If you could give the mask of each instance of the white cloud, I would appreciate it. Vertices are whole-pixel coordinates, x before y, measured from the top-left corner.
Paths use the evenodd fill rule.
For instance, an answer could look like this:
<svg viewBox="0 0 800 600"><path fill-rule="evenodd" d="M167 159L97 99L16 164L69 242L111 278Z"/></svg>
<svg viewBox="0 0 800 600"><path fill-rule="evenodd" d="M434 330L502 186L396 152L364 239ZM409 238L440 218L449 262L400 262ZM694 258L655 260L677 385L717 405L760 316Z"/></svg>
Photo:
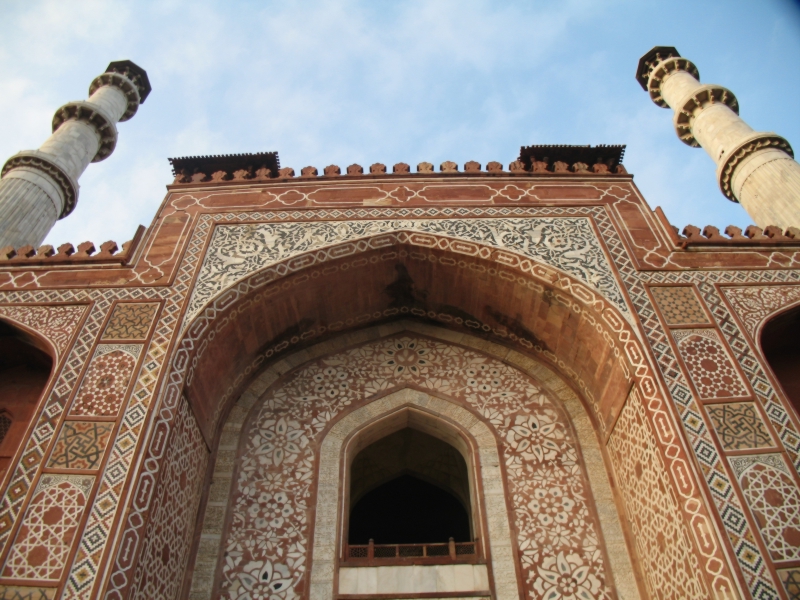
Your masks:
<svg viewBox="0 0 800 600"><path fill-rule="evenodd" d="M799 33L775 24L783 9L776 3L727 11L724 22L710 19L714 6L702 6L696 23L686 23L679 6L666 13L658 3L625 1L538 3L440 0L436 2L274 2L149 1L61 2L54 0L12 5L0 23L0 113L0 158L37 146L47 137L53 111L67 100L84 98L89 83L111 59L131 58L147 70L154 90L132 121L120 125L120 142L113 156L84 173L79 208L52 231L51 242L128 238L139 222L149 224L170 180L168 156L279 150L283 164L292 167L405 162L514 160L519 146L535 143L628 143L627 163L652 206L661 204L678 225L741 222L747 217L718 193L710 160L676 141L668 111L658 110L632 80L638 57L656 43L674 43L722 83L731 85L747 102L742 115L788 136L800 136L800 118L784 99L797 96L798 78L779 77L773 45L747 44L748 57L763 66L758 73L730 72L719 50L740 32L780 39L780 48L800 49ZM747 88L749 80L757 81L758 93Z"/></svg>

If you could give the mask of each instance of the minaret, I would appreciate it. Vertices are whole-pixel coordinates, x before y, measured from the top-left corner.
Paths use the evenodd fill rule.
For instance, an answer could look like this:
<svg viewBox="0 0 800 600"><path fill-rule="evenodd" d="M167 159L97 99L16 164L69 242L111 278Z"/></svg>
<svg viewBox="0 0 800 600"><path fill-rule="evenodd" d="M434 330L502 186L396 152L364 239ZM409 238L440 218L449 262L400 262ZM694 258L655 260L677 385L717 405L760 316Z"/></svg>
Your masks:
<svg viewBox="0 0 800 600"><path fill-rule="evenodd" d="M794 161L792 148L784 138L773 133L755 131L738 116L739 106L734 94L725 88L712 84L700 85L698 71L694 64L681 56L674 47L655 47L640 59L636 77L642 87L657 105L674 111L673 123L679 138L690 146L704 148L717 165L717 179L723 194L732 201L740 203L760 228L775 224L785 230L791 226L800 226L800 164Z"/></svg>
<svg viewBox="0 0 800 600"><path fill-rule="evenodd" d="M90 162L101 162L113 152L117 141L116 123L130 119L152 90L146 72L131 61L110 62L106 72L94 79L89 87L89 100L69 102L56 111L52 125L53 133L38 150L21 152L11 157L3 167L0 182L0 247L10 246L40 245L57 220L66 216L74 209L78 198L78 179Z"/></svg>

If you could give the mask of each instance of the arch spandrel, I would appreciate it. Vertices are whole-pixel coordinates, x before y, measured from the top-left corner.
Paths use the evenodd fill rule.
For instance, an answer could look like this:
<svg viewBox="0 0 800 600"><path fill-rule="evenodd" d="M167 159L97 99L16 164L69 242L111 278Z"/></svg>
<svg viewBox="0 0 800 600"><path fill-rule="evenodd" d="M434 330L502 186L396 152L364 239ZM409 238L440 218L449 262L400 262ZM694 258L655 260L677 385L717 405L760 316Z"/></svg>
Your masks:
<svg viewBox="0 0 800 600"><path fill-rule="evenodd" d="M225 597L232 597L265 574L280 587L290 579L313 598L331 596L314 591L314 585L333 586L329 575L337 556L339 508L341 449L354 432L394 411L411 405L461 429L471 440L483 473L483 491L492 557L499 597L518 597L516 570L521 572L523 581L537 581L543 595L549 583L537 573L540 569L558 571L558 560L588 576L583 580L592 598L614 597L608 557L577 440L564 406L543 385L498 358L445 341L407 332L369 342L308 362L270 388L252 407L241 439L227 522L232 524L221 544L227 558L217 567ZM248 549L268 547L276 541L260 540L255 520L271 518L278 536L286 534L286 545L296 553L305 548L299 537L313 535L313 570L310 581L303 561L277 561L293 552L260 553L258 560ZM564 552L544 556L542 536L551 532ZM499 510L510 510L511 526L492 531L502 519ZM630 575L630 564L623 568L616 564L619 579ZM298 506L315 517L315 525L300 516ZM279 485L281 492L259 488ZM286 530L290 515L295 527ZM505 543L499 531L511 536ZM626 589L637 588L629 579Z"/></svg>
<svg viewBox="0 0 800 600"><path fill-rule="evenodd" d="M52 306L26 305L1 305L0 310L0 317L7 320L23 330L31 332L39 339L43 350L53 357L54 363L58 363L65 355L82 319L86 313L87 305L56 305Z"/></svg>
<svg viewBox="0 0 800 600"><path fill-rule="evenodd" d="M433 319L517 344L525 351L539 351L571 375L595 405L604 431L609 432L621 407L621 399L630 382L644 359L637 329L630 325L629 316L591 287L558 268L497 249L452 238L402 233L374 237L374 248L363 240L348 247L343 259L330 252L309 252L262 270L227 290L195 317L185 330L174 364L186 373L188 396L208 443L225 404L218 401L227 382L218 373L237 373L237 384L258 369L258 360L250 365L256 353L264 354L262 361L294 344L377 321L408 315ZM236 343L222 348L225 339L237 339ZM571 314L578 319L566 326ZM223 368L227 363L238 367Z"/></svg>
<svg viewBox="0 0 800 600"><path fill-rule="evenodd" d="M241 224L234 225L218 224L214 230L190 298L184 322L184 329L212 299L223 295L238 283L258 272L280 262L295 262L283 274L302 266L417 238L417 245L436 245L430 238L448 238L455 252L489 257L492 248L504 250L539 263L551 266L581 281L608 299L630 320L630 311L588 216L562 217L467 219L402 219Z"/></svg>

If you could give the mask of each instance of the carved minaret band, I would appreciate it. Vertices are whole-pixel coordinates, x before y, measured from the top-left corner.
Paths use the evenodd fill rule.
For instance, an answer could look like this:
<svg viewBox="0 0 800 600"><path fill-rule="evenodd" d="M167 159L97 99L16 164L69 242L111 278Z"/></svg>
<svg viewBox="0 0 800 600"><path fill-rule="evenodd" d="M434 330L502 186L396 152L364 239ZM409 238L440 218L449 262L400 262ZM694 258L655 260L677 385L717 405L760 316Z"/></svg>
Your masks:
<svg viewBox="0 0 800 600"><path fill-rule="evenodd" d="M755 131L738 116L739 108L738 101L732 92L721 86L699 83L699 71L692 62L683 58L674 47L655 47L640 59L637 72L637 80L658 106L673 109L676 133L683 142L691 146L704 148L717 165L717 178L723 194L732 201L739 202L761 228L775 224L783 229L800 225L800 164L793 160L793 149L784 138L773 133Z"/></svg>
<svg viewBox="0 0 800 600"><path fill-rule="evenodd" d="M58 219L65 217L73 210L77 202L79 188L78 179L90 162L100 162L113 153L117 140L116 123L130 119L145 100L151 89L146 72L131 61L111 62L105 73L94 79L89 87L89 100L69 102L55 112L52 125L53 133L38 150L20 152L9 159L3 167L0 183L0 247L29 245L38 246Z"/></svg>

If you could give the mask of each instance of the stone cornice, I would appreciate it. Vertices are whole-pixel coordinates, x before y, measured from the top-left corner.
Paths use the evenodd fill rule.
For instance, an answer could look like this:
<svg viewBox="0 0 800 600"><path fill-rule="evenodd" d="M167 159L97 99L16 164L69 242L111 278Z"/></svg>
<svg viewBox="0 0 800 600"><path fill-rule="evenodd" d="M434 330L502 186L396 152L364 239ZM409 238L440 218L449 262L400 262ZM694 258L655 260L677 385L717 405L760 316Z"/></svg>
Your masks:
<svg viewBox="0 0 800 600"><path fill-rule="evenodd" d="M111 86L120 90L125 96L127 100L127 106L126 110L120 118L119 122L127 121L135 115L141 102L137 86L126 77L118 73L112 72L106 72L95 78L90 85L89 92L90 96L103 86Z"/></svg>
<svg viewBox="0 0 800 600"><path fill-rule="evenodd" d="M699 72L696 66L689 60L679 56L673 56L655 64L650 71L646 89L654 103L663 108L669 108L661 93L661 86L664 80L669 77L672 73L679 71L685 71L699 81Z"/></svg>
<svg viewBox="0 0 800 600"><path fill-rule="evenodd" d="M170 158L169 160L176 178L174 183L185 183L207 181L266 179L279 176L280 166L280 160L277 152L263 152L261 153L250 153Z"/></svg>
<svg viewBox="0 0 800 600"><path fill-rule="evenodd" d="M793 149L786 139L776 134L768 132L757 132L740 142L728 155L720 165L717 170L718 183L723 194L730 200L738 203L732 188L732 180L737 167L748 157L756 152L768 148L774 148L782 151L794 158Z"/></svg>
<svg viewBox="0 0 800 600"><path fill-rule="evenodd" d="M52 120L52 129L54 133L65 121L75 120L86 123L93 127L101 140L96 154L91 162L100 162L112 154L116 146L118 135L116 128L111 118L97 105L83 101L74 101L66 104L57 110Z"/></svg>
<svg viewBox="0 0 800 600"><path fill-rule="evenodd" d="M71 177L46 154L38 151L22 151L7 160L0 173L0 177L4 176L13 169L21 167L26 167L38 170L49 176L56 184L62 193L64 200L64 204L59 219L63 218L73 211L77 202L79 188L77 182Z"/></svg>
<svg viewBox="0 0 800 600"><path fill-rule="evenodd" d="M694 91L680 102L681 109L675 111L673 122L678 137L686 144L692 147L700 147L692 131L692 124L695 117L705 108L714 104L724 104L738 115L739 111L738 101L733 93L728 89L718 85L710 84L702 86Z"/></svg>
<svg viewBox="0 0 800 600"><path fill-rule="evenodd" d="M626 145L532 145L520 148L520 155L518 160L524 164L526 170L533 172L562 172L567 169L576 172L587 171L597 173L615 173L622 164ZM558 163L567 164L568 168L560 167ZM605 165L606 171L599 165ZM583 168L575 166L583 164Z"/></svg>

